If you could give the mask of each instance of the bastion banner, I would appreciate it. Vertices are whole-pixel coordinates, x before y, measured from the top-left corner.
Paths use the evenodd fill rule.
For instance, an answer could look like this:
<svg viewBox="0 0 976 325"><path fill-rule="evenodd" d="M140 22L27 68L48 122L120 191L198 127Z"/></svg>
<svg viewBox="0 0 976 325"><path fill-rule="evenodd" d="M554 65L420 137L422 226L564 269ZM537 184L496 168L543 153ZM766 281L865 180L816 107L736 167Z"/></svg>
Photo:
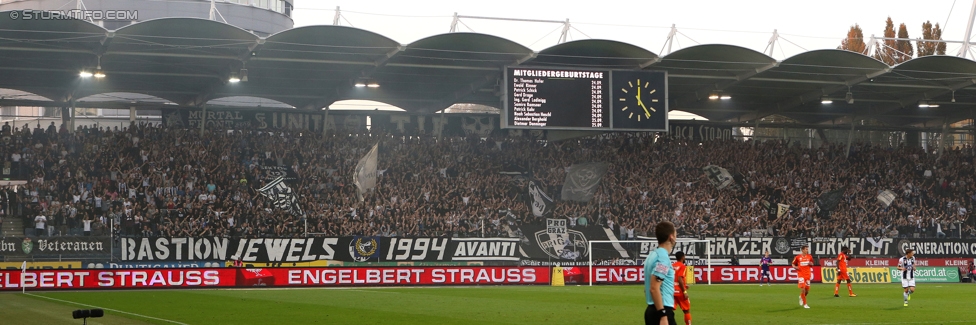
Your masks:
<svg viewBox="0 0 976 325"><path fill-rule="evenodd" d="M127 262L154 262L221 261L240 260L246 263L269 263L286 265L299 262L308 262L324 260L350 262L431 262L454 261L519 261L518 238L448 238L444 237L414 238L355 236L351 237L278 238L227 238L217 237L195 238L121 238L121 260Z"/></svg>

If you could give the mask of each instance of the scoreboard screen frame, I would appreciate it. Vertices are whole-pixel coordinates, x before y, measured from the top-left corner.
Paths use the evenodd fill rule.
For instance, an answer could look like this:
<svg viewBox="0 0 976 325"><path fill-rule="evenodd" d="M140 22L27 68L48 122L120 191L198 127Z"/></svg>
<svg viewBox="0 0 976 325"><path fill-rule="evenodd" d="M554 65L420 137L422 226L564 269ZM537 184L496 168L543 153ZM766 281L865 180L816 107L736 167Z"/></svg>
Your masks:
<svg viewBox="0 0 976 325"><path fill-rule="evenodd" d="M500 122L501 129L548 130L595 131L627 131L650 132L667 132L669 128L669 122L667 118L669 108L668 75L667 71L653 70L625 70L561 67L529 66L505 66L503 72L504 84ZM602 78L599 78L603 87L601 97L601 112L606 124L602 127L563 126L559 125L535 126L512 125L510 120L514 118L514 90L515 76L511 73L516 69L564 72L583 72L602 73ZM647 99L663 104L663 122L663 126L642 128L626 127L615 127L615 118L627 106L622 97L626 91L620 85L627 82L617 79L639 75L654 75L657 74L663 76L663 80L659 79L653 80L655 86L664 89L655 95L656 99ZM593 114L593 108L574 107L576 111L562 111L560 117L569 114ZM556 79L565 79L565 77L533 76L524 78L541 78L545 80ZM662 118L658 115L656 123L660 124ZM638 107L628 107L625 109L638 109ZM640 82L649 86L649 82ZM628 124L634 124L633 121L627 121ZM558 114L553 112L552 117ZM618 72L616 77L614 72Z"/></svg>

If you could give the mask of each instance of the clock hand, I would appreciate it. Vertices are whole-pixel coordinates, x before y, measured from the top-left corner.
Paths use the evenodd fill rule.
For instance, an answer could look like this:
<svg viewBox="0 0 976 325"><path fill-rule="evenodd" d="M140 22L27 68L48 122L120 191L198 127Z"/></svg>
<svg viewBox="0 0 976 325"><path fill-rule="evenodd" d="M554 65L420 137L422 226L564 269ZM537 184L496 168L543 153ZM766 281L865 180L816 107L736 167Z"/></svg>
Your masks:
<svg viewBox="0 0 976 325"><path fill-rule="evenodd" d="M645 112L646 117L648 117L648 119L651 115L647 108L642 102L639 98L638 100L638 104Z"/></svg>

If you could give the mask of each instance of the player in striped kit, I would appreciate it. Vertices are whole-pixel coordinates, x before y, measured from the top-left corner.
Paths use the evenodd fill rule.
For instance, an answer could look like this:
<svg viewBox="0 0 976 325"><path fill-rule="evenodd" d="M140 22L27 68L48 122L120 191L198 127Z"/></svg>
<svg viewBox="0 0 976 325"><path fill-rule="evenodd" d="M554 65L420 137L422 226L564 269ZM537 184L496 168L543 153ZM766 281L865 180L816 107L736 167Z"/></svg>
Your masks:
<svg viewBox="0 0 976 325"><path fill-rule="evenodd" d="M911 298L911 294L915 292L915 281L914 277L915 273L915 266L914 249L907 249L905 256L900 258L898 264L898 270L902 272L902 284L903 290L904 306L908 307L908 302Z"/></svg>

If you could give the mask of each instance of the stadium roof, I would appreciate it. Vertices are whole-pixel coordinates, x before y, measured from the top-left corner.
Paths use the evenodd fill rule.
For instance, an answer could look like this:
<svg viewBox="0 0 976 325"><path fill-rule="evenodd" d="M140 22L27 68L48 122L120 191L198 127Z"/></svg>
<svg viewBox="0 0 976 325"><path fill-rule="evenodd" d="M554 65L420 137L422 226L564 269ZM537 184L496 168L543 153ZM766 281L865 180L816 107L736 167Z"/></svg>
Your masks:
<svg viewBox="0 0 976 325"><path fill-rule="evenodd" d="M0 87L41 95L51 101L0 98L0 105L61 106L96 94L122 92L151 95L190 108L218 98L246 96L270 99L305 110L319 110L338 100L352 99L381 101L414 112L432 113L459 102L501 107L498 85L505 65L664 70L669 73L670 107L720 121L744 122L776 114L807 124L842 124L855 119L870 119L891 127L940 125L976 116L976 61L948 56L920 57L893 67L861 54L838 50L811 50L780 62L760 52L732 45L703 45L685 48L663 56L631 44L608 40L583 40L564 43L536 52L509 40L485 34L455 33L436 35L404 45L376 33L344 26L311 26L292 29L263 38L222 22L190 18L167 18L136 23L114 31L80 20L15 20L6 12L0 14ZM107 108L137 107L159 108L159 102L84 103ZM108 77L101 79L80 79L79 71L93 69L100 64ZM248 82L228 83L228 77L246 67ZM359 80L380 83L380 88L358 88L353 85ZM719 93L733 97L729 100L709 100L709 95ZM823 96L834 100L832 104L821 104ZM939 107L918 107L921 101ZM845 101L849 91L854 103Z"/></svg>

